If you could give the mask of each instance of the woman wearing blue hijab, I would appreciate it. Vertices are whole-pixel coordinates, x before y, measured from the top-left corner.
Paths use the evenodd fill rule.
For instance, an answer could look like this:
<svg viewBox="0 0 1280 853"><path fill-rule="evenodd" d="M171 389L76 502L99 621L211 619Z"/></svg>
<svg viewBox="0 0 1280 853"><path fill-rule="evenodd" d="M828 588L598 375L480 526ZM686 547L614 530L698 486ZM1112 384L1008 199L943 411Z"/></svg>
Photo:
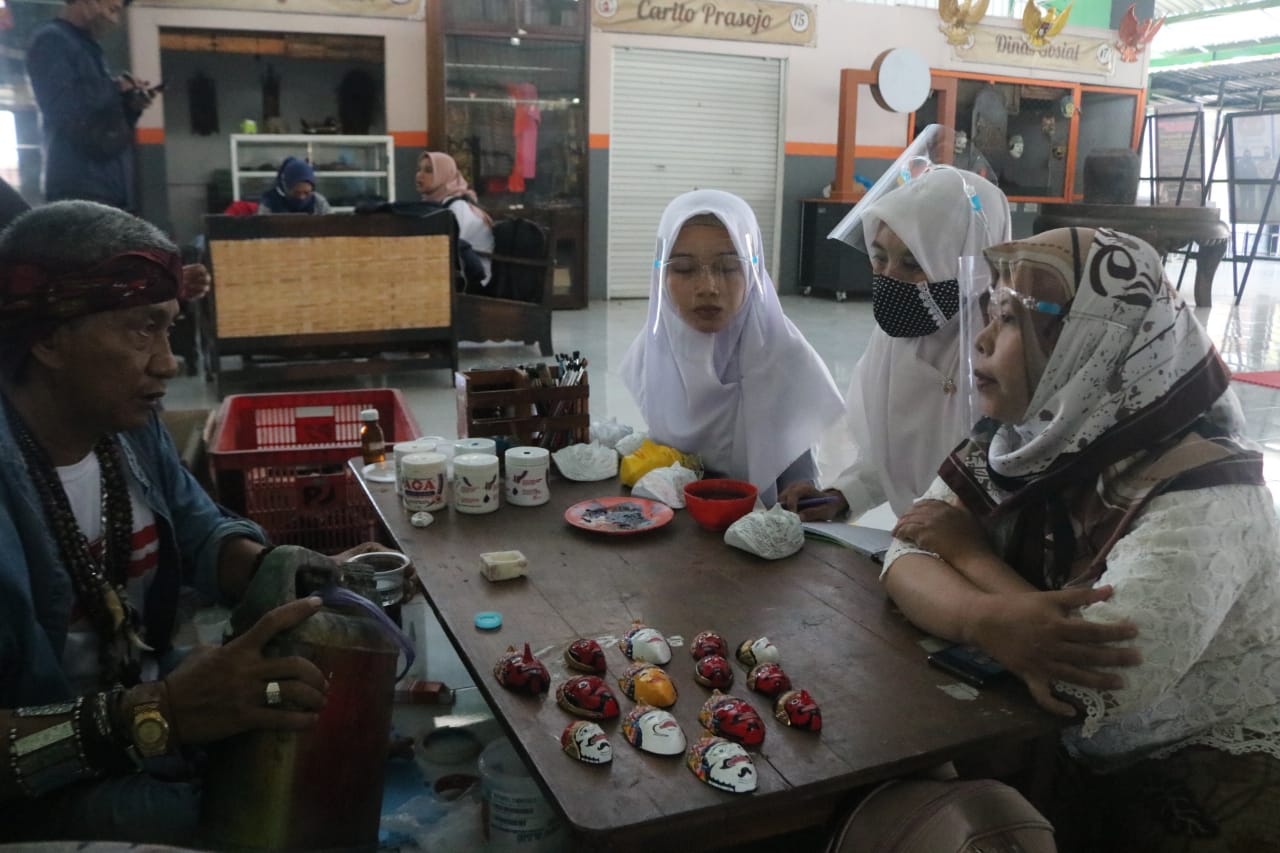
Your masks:
<svg viewBox="0 0 1280 853"><path fill-rule="evenodd" d="M262 195L257 212L262 214L279 213L329 214L332 210L326 198L315 190L316 177L312 166L304 160L292 156L285 159L279 169L274 186Z"/></svg>

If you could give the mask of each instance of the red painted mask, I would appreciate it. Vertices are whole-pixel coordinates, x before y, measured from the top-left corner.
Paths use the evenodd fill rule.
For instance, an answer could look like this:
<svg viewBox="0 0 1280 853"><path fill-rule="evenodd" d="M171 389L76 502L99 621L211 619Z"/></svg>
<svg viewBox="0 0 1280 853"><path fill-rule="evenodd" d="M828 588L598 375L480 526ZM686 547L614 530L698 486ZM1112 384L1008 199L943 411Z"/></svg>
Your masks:
<svg viewBox="0 0 1280 853"><path fill-rule="evenodd" d="M577 639L563 652L567 665L576 670L601 675L605 673L607 668L604 653L597 641L590 639Z"/></svg>
<svg viewBox="0 0 1280 853"><path fill-rule="evenodd" d="M608 685L599 676L585 675L572 678L558 686L556 693L557 704L563 709L573 714L590 719L611 719L617 717L620 712L619 704Z"/></svg>
<svg viewBox="0 0 1280 853"><path fill-rule="evenodd" d="M791 690L779 696L775 705L775 718L789 726L818 733L822 727L822 716L817 704L806 690Z"/></svg>
<svg viewBox="0 0 1280 853"><path fill-rule="evenodd" d="M704 704L699 714L699 722L712 733L747 746L754 746L762 743L766 734L763 721L756 710L744 700L722 694L717 691Z"/></svg>
<svg viewBox="0 0 1280 853"><path fill-rule="evenodd" d="M509 690L535 695L548 691L550 683L549 672L543 663L531 653L527 642L521 652L517 652L514 647L509 647L507 653L494 665L494 674L497 681Z"/></svg>
<svg viewBox="0 0 1280 853"><path fill-rule="evenodd" d="M753 667L748 675L747 683L750 688L771 698L791 689L791 680L778 663L762 663Z"/></svg>
<svg viewBox="0 0 1280 853"><path fill-rule="evenodd" d="M696 681L704 686L716 689L726 689L732 685L734 677L732 670L726 659L718 654L710 654L697 660L695 667L694 677Z"/></svg>
<svg viewBox="0 0 1280 853"><path fill-rule="evenodd" d="M729 653L727 643L719 634L712 631L703 631L694 638L690 646L690 654L695 660L699 660L709 655L717 655L727 659Z"/></svg>

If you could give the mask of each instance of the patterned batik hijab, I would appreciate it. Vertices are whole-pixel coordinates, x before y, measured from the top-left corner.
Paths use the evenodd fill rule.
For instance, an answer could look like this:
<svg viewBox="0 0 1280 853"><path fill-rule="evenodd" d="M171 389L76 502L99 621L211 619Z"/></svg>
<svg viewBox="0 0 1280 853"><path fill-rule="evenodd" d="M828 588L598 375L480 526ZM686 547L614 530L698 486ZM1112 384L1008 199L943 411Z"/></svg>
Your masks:
<svg viewBox="0 0 1280 853"><path fill-rule="evenodd" d="M1105 570L1105 556L1149 500L1165 492L1227 484L1262 484L1261 455L1239 438L1242 420L1227 369L1193 313L1165 279L1159 255L1143 241L1108 229L1060 229L986 250L998 283L1014 290L1025 313L1023 344L1032 395L1021 423L1005 425L985 419L943 465L939 472L964 505L989 526L1014 518L1006 559L1030 582L1043 589L1093 581ZM1056 306L1059 313L1035 310L1035 306Z"/></svg>

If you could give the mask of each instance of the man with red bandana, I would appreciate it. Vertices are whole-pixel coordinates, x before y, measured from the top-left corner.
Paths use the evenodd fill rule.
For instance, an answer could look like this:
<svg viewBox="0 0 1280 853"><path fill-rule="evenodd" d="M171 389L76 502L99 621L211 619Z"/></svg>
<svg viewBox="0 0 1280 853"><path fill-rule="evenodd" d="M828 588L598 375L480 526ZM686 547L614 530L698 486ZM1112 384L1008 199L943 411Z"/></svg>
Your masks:
<svg viewBox="0 0 1280 853"><path fill-rule="evenodd" d="M0 842L46 839L84 839L187 843L197 831L199 780L167 781L158 772L189 774L179 751L254 729L298 730L312 725L328 688L324 674L303 657L265 658L263 644L319 609L319 598L303 598L269 612L250 631L222 646L201 648L183 657L172 645L180 585L193 586L207 602L238 599L268 553L262 529L217 507L183 467L156 411L177 365L167 339L176 311L182 267L175 246L153 226L115 208L77 201L52 203L21 216L0 234L0 753Z"/></svg>

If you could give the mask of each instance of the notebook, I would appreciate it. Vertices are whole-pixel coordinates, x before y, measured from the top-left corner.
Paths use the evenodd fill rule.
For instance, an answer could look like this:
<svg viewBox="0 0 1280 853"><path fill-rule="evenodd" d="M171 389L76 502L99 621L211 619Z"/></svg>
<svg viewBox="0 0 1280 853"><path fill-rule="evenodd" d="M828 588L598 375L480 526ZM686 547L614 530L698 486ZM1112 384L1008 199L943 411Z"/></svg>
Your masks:
<svg viewBox="0 0 1280 853"><path fill-rule="evenodd" d="M880 563L892 540L892 534L888 530L835 521L805 522L802 525L806 536L850 548Z"/></svg>

